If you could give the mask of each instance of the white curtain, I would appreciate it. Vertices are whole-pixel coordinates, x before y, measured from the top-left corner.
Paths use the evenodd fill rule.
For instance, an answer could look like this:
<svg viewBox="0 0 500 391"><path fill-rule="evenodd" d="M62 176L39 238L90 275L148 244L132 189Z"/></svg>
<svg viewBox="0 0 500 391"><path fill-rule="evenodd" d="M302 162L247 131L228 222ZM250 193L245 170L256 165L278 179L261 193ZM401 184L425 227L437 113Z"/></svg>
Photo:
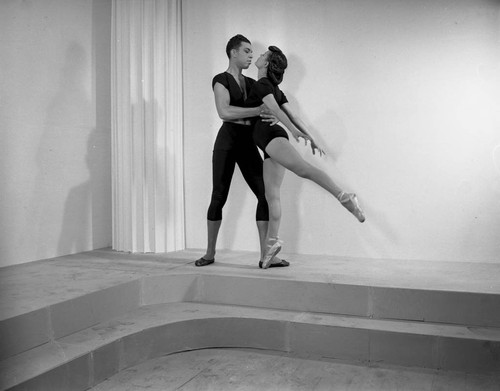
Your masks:
<svg viewBox="0 0 500 391"><path fill-rule="evenodd" d="M120 251L143 252L166 252L184 249L185 240L184 229L183 161L182 84L181 5L181 0L113 0L112 29L112 118L113 248Z"/></svg>

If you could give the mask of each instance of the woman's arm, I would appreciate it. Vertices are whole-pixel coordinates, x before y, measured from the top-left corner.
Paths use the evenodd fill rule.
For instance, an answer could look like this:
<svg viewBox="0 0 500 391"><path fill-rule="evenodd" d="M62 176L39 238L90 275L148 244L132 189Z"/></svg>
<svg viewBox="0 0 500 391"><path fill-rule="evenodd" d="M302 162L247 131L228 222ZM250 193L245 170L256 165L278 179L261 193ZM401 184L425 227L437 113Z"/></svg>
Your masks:
<svg viewBox="0 0 500 391"><path fill-rule="evenodd" d="M311 147L313 151L313 155L315 151L317 148L321 155L326 153L320 148L317 145L313 139L310 133L307 131L306 126L304 123L297 115L292 109L291 105L288 104L290 103L284 103L281 107L284 112L286 113L290 120L302 133L307 134L310 138L311 143Z"/></svg>
<svg viewBox="0 0 500 391"><path fill-rule="evenodd" d="M294 138L298 141L299 137L305 138L306 146L308 139L311 143L311 148L314 155L316 148L319 152L321 156L325 152L317 146L312 138L308 133L303 122L294 114L287 103L284 104L280 107L276 101L273 94L269 94L262 99L264 103L289 130ZM291 117L289 113L293 114Z"/></svg>
<svg viewBox="0 0 500 391"><path fill-rule="evenodd" d="M220 83L216 83L214 86L214 91L216 108L219 116L223 121L227 121L236 120L259 116L261 111L261 107L248 108L239 107L230 105L230 95L228 90Z"/></svg>
<svg viewBox="0 0 500 391"><path fill-rule="evenodd" d="M293 111L291 105L290 107L289 103L284 103L281 107L281 108L286 114L289 118L290 120L301 132L310 136L310 133L307 131L306 126L302 120L297 116L296 112Z"/></svg>

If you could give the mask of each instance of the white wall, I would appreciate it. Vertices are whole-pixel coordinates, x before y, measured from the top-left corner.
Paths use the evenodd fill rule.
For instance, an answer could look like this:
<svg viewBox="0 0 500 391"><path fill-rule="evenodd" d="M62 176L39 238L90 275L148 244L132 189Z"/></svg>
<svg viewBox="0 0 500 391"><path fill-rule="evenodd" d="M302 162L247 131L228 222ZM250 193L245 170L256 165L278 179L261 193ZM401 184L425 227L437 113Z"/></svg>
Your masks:
<svg viewBox="0 0 500 391"><path fill-rule="evenodd" d="M109 246L111 242L110 110L110 36L111 0L11 0L0 2L0 92L0 117L2 137L0 145L0 266L20 263Z"/></svg>
<svg viewBox="0 0 500 391"><path fill-rule="evenodd" d="M281 234L287 252L377 258L484 261L500 262L500 2L477 0L406 1L386 0L369 1L233 0L219 1L187 0L183 2L185 125L186 236L188 248L204 248L206 244L206 213L211 191L211 150L220 122L216 114L211 87L212 76L226 69L225 44L230 37L240 32L252 40L256 57L270 44L278 45L289 57L289 65L282 88L303 116L328 154L327 159L319 159L300 147L306 158L323 168L348 190L356 192L367 213L367 222L362 225L346 212L323 190L288 173L282 186L283 215ZM233 182L219 241L219 248L257 251L257 233L253 222L256 202L238 172ZM256 69L252 66L247 75L256 77Z"/></svg>

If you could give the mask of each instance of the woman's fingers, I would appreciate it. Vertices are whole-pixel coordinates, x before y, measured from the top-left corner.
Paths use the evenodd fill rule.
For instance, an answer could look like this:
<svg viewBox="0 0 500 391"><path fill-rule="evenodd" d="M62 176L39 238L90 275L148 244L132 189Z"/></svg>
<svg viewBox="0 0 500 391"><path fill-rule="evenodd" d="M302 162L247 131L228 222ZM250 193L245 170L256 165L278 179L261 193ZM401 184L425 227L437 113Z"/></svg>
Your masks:
<svg viewBox="0 0 500 391"><path fill-rule="evenodd" d="M320 148L318 146L311 137L305 134L301 133L295 133L296 132L292 133L292 135L297 142L300 142L300 138L303 138L306 146L308 145L308 140L310 143L310 147L312 151L313 155L315 155L317 150L317 152L321 155L319 156L325 155L325 152Z"/></svg>

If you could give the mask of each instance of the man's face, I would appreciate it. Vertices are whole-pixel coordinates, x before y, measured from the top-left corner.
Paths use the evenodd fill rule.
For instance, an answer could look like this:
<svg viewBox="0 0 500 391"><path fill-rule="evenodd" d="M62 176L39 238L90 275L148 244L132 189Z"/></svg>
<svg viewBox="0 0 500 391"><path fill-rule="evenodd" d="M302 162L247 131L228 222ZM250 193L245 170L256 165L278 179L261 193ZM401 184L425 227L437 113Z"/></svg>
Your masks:
<svg viewBox="0 0 500 391"><path fill-rule="evenodd" d="M251 44L244 42L242 42L240 46L237 50L233 50L233 58L238 66L243 69L247 69L250 65L253 57L253 52Z"/></svg>

